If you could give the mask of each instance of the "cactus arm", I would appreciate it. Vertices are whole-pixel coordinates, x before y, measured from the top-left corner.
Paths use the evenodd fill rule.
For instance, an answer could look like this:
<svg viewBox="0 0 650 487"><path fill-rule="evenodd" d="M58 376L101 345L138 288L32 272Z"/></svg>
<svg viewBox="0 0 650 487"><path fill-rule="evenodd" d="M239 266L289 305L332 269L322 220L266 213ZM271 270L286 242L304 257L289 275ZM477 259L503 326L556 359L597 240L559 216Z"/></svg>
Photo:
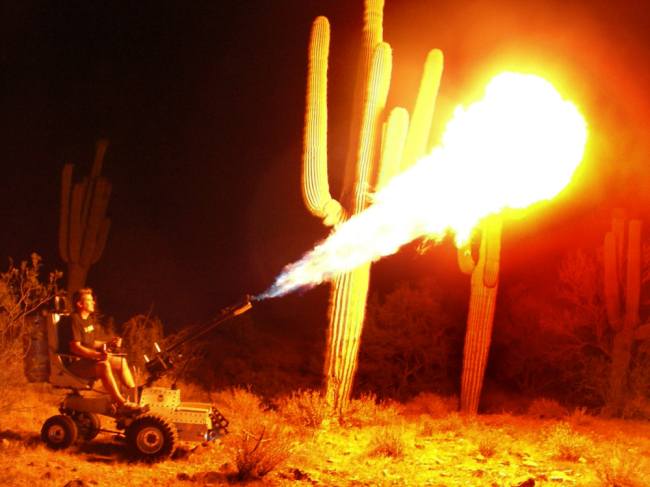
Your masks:
<svg viewBox="0 0 650 487"><path fill-rule="evenodd" d="M501 233L502 227L502 219L501 215L491 215L486 219L484 235L486 246L486 262L483 277L483 284L489 288L495 288L498 282L500 263Z"/></svg>
<svg viewBox="0 0 650 487"><path fill-rule="evenodd" d="M69 224L68 250L69 262L78 264L80 259L82 239L84 227L81 217L84 196L88 185L88 180L85 178L82 182L78 183L73 187L70 207Z"/></svg>
<svg viewBox="0 0 650 487"><path fill-rule="evenodd" d="M626 304L625 323L625 327L632 331L640 324L639 311L641 274L641 222L637 220L633 220L629 222L628 245L627 270Z"/></svg>
<svg viewBox="0 0 650 487"><path fill-rule="evenodd" d="M383 132L380 167L375 188L377 190L382 189L399 171L401 159L408 130L409 122L409 115L406 109L400 108L395 108L391 111Z"/></svg>
<svg viewBox="0 0 650 487"><path fill-rule="evenodd" d="M625 211L619 208L615 208L613 211L612 226L612 231L616 238L616 251L615 251L617 266L617 275L619 280L619 284L622 284L624 253L625 231L625 224L626 216Z"/></svg>
<svg viewBox="0 0 650 487"><path fill-rule="evenodd" d="M98 236L105 213L111 190L111 186L105 178L100 177L95 180L94 191L90 212L88 217L84 235L80 258L80 264L85 267L89 266L92 260L94 254Z"/></svg>
<svg viewBox="0 0 650 487"><path fill-rule="evenodd" d="M609 323L613 330L617 332L621 330L623 323L621 308L619 287L617 249L617 240L615 232L608 232L605 237L604 246L604 285L606 305Z"/></svg>
<svg viewBox="0 0 650 487"><path fill-rule="evenodd" d="M383 41L383 14L384 0L364 0L364 24L363 37L356 78L350 129L350 140L346 162L341 200L348 209L354 206L349 206L357 188L357 165L360 141L359 134L362 129L364 108L364 104L369 76L374 57L375 47Z"/></svg>
<svg viewBox="0 0 650 487"><path fill-rule="evenodd" d="M90 260L90 264L93 264L97 262L103 252L107 238L108 233L110 228L110 219L104 219L101 224L101 226L97 238L95 247L94 252Z"/></svg>
<svg viewBox="0 0 650 487"><path fill-rule="evenodd" d="M468 240L465 244L458 248L457 252L458 262L461 271L465 274L472 274L476 266L476 264L472 256L471 249L471 240Z"/></svg>
<svg viewBox="0 0 650 487"><path fill-rule="evenodd" d="M68 243L69 220L70 210L70 205L73 165L71 164L66 164L63 169L62 178L61 206L60 217L59 240L59 250L62 260L67 263L69 262Z"/></svg>
<svg viewBox="0 0 650 487"><path fill-rule="evenodd" d="M100 175L104 157L108 146L108 141L104 139L99 139L96 143L96 152L95 157L91 171L91 179L97 179Z"/></svg>
<svg viewBox="0 0 650 487"><path fill-rule="evenodd" d="M307 207L312 214L323 219L326 225L334 225L340 221L343 215L339 204L332 201L329 188L327 169L327 79L330 33L329 20L321 16L314 21L312 28L309 49L309 67L307 97L307 106L305 120L302 183L302 190L303 198Z"/></svg>
<svg viewBox="0 0 650 487"><path fill-rule="evenodd" d="M364 113L360 139L357 169L357 180L353 206L355 215L364 210L368 205L369 189L373 183L373 169L376 165L375 156L377 151L379 122L380 117L384 110L389 89L392 64L392 55L390 46L386 43L380 43L376 48L364 104Z"/></svg>
<svg viewBox="0 0 650 487"><path fill-rule="evenodd" d="M434 111L443 68L443 55L440 50L434 49L429 53L424 67L424 71L419 90L405 147L401 165L402 171L412 166L427 153L427 145L431 129L433 115Z"/></svg>

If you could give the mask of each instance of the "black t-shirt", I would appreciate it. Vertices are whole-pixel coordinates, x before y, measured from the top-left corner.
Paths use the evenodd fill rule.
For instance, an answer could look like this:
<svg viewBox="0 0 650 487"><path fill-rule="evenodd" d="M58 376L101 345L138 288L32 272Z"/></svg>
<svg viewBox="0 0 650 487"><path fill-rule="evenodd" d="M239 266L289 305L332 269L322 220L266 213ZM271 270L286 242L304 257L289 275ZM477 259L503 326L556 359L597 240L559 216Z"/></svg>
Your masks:
<svg viewBox="0 0 650 487"><path fill-rule="evenodd" d="M85 320L76 312L68 317L62 316L59 325L59 349L61 353L71 354L70 347L70 342L75 341L79 341L83 346L93 349L95 340L95 326L93 316L89 315Z"/></svg>

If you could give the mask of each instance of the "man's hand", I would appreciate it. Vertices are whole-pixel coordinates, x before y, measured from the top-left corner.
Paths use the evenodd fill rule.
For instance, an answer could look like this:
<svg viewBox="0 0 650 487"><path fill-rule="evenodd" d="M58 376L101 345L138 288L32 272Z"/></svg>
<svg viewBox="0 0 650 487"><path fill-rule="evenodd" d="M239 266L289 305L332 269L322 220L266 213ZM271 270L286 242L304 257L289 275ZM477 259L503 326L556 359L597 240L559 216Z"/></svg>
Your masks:
<svg viewBox="0 0 650 487"><path fill-rule="evenodd" d="M118 336L114 338L109 342L107 344L110 348L119 349L121 346L122 342L122 338Z"/></svg>

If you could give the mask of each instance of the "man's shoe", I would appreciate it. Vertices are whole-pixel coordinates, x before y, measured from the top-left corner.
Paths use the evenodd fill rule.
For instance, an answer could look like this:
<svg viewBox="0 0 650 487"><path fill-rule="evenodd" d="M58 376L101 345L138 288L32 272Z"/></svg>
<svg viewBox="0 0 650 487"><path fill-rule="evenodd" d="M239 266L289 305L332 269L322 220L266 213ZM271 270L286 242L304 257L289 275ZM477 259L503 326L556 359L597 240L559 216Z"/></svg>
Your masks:
<svg viewBox="0 0 650 487"><path fill-rule="evenodd" d="M139 413L143 410L139 405L131 401L127 400L120 405L117 405L116 412L119 415L130 415L135 413Z"/></svg>

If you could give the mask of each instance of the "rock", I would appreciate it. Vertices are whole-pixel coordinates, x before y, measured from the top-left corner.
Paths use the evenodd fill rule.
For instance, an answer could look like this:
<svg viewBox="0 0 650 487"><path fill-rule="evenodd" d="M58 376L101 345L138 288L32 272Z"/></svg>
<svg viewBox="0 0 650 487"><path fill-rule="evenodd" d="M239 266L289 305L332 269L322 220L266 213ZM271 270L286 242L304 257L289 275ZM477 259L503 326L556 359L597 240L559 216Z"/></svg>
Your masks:
<svg viewBox="0 0 650 487"><path fill-rule="evenodd" d="M535 480L532 478L530 478L518 484L514 487L534 487L535 485Z"/></svg>
<svg viewBox="0 0 650 487"><path fill-rule="evenodd" d="M86 487L86 485L83 480L77 479L70 481L63 486L65 487Z"/></svg>
<svg viewBox="0 0 650 487"><path fill-rule="evenodd" d="M235 464L231 462L225 462L219 467L218 472L219 472L228 476L234 475L238 472L237 468Z"/></svg>
<svg viewBox="0 0 650 487"><path fill-rule="evenodd" d="M228 479L226 475L218 472L211 471L205 473L201 475L201 480L203 485L228 485Z"/></svg>

